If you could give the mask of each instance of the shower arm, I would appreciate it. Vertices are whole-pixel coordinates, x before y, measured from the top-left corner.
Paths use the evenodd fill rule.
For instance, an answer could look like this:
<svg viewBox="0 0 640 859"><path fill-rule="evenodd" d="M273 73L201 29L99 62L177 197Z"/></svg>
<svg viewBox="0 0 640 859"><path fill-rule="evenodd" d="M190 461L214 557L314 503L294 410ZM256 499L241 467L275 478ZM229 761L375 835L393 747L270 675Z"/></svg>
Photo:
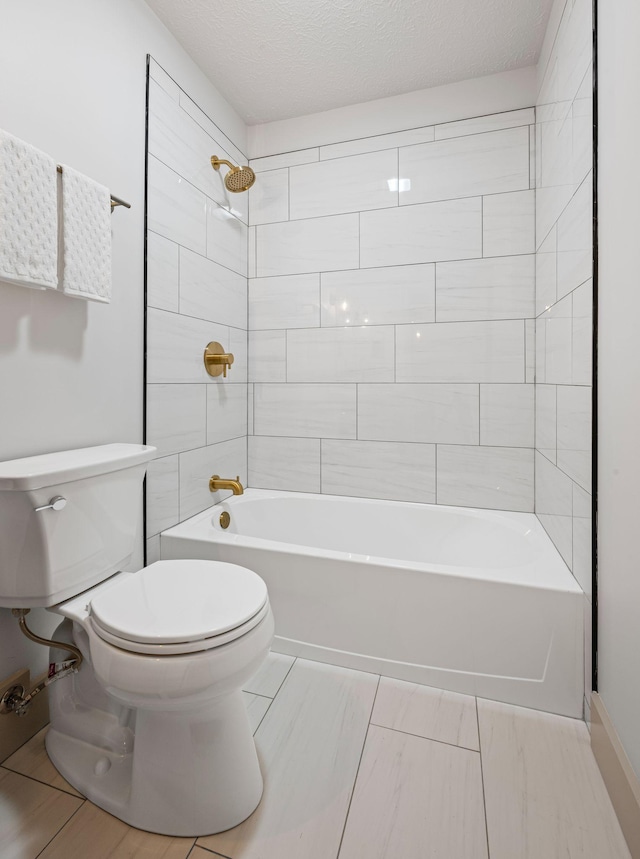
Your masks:
<svg viewBox="0 0 640 859"><path fill-rule="evenodd" d="M235 165L227 160L223 159L219 159L212 155L211 160L211 164L214 170L220 170L220 165L225 164L231 169L235 169Z"/></svg>

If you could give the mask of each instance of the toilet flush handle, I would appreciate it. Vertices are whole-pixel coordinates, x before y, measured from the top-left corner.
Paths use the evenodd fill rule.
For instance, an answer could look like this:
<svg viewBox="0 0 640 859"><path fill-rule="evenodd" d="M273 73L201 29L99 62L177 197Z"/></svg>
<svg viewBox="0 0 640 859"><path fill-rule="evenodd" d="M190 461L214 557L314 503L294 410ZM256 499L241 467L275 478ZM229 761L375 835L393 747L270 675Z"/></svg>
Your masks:
<svg viewBox="0 0 640 859"><path fill-rule="evenodd" d="M45 510L51 509L57 511L63 510L67 503L67 499L62 496L57 495L51 498L48 504L37 508L35 508L35 512L39 512Z"/></svg>

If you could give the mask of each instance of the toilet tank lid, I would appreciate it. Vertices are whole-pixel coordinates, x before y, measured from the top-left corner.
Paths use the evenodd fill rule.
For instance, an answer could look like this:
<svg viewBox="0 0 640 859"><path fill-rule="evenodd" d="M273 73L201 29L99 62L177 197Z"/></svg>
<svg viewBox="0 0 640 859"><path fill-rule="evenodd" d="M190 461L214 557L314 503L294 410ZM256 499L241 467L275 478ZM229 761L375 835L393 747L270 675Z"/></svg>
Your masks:
<svg viewBox="0 0 640 859"><path fill-rule="evenodd" d="M132 467L147 462L155 457L157 449L148 445L117 443L51 453L0 462L0 491L19 491L32 490L96 476Z"/></svg>

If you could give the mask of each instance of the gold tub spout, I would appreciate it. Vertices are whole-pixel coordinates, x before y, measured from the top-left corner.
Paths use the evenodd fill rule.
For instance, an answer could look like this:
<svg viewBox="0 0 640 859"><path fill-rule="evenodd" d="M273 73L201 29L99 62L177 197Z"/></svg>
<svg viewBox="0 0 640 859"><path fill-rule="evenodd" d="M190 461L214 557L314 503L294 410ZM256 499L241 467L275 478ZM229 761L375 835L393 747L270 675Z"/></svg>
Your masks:
<svg viewBox="0 0 640 859"><path fill-rule="evenodd" d="M231 479L223 479L218 475L214 475L210 478L209 485L210 492L214 492L219 490L228 489L232 490L234 495L239 495L243 494L244 490L238 475L235 480Z"/></svg>

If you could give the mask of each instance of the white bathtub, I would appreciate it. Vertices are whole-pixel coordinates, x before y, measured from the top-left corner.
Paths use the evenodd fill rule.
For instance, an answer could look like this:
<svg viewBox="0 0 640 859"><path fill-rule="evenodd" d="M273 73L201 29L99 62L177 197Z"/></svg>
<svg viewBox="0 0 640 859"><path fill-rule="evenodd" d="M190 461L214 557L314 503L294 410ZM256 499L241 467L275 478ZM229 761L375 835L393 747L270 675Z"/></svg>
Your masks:
<svg viewBox="0 0 640 859"><path fill-rule="evenodd" d="M583 688L583 593L534 515L419 504L250 489L161 534L162 558L203 558L233 562L253 569L266 580L276 621L275 651L575 717L582 716ZM227 531L220 526L220 514L227 511L232 519Z"/></svg>

